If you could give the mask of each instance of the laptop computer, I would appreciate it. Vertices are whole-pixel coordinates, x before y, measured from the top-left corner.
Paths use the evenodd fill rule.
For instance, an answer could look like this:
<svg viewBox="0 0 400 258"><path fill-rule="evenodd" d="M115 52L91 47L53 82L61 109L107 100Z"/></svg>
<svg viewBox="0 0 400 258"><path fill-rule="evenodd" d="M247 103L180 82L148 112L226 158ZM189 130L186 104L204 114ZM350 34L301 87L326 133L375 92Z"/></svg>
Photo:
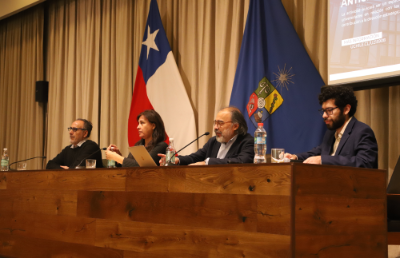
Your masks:
<svg viewBox="0 0 400 258"><path fill-rule="evenodd" d="M129 150L139 165L140 167L144 167L157 166L157 165L146 149L143 145L138 145L140 146L135 146L129 147Z"/></svg>

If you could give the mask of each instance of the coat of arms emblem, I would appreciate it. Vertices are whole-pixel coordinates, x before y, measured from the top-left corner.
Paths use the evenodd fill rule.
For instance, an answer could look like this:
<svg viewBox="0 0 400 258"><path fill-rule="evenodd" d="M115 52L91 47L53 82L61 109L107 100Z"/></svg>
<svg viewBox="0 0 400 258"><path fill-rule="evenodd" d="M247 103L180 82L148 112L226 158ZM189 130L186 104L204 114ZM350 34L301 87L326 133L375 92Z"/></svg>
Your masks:
<svg viewBox="0 0 400 258"><path fill-rule="evenodd" d="M263 77L258 84L258 88L252 93L249 99L247 106L247 111L250 119L257 128L257 123L262 123L280 107L283 103L283 99L281 95L277 90L266 77Z"/></svg>

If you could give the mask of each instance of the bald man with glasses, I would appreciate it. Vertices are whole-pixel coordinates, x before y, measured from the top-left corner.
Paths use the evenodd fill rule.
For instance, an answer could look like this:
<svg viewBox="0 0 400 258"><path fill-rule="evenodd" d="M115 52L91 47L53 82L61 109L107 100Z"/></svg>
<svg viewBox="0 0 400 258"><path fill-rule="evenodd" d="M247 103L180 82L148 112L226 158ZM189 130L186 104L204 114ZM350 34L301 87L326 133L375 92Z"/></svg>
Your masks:
<svg viewBox="0 0 400 258"><path fill-rule="evenodd" d="M50 160L47 164L46 169L74 169L78 166L85 166L86 159L96 159L96 168L103 168L101 151L97 143L87 139L90 136L92 128L93 127L91 122L85 119L80 119L80 118L75 121L72 124L68 129L71 144L64 148L54 159Z"/></svg>

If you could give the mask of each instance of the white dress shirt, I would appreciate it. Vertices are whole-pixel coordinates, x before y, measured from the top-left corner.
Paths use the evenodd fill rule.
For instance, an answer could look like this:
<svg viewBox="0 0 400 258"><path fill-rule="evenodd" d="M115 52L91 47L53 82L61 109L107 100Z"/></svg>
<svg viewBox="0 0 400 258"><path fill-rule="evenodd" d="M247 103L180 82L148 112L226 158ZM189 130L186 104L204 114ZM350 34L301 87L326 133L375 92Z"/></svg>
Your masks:
<svg viewBox="0 0 400 258"><path fill-rule="evenodd" d="M349 118L349 119L344 125L342 129L339 133L337 132L335 132L335 136L334 134L336 140L335 140L331 155L331 156L335 156L335 153L337 149L343 134L346 128L352 117Z"/></svg>
<svg viewBox="0 0 400 258"><path fill-rule="evenodd" d="M86 139L81 141L76 145L71 144L71 149L78 148L76 147L81 147L81 146L85 141L86 143Z"/></svg>
<svg viewBox="0 0 400 258"><path fill-rule="evenodd" d="M226 156L229 150L233 144L236 140L238 136L238 134L235 135L235 136L230 139L227 143L221 143L221 145L218 152L217 157L219 159L224 159ZM208 165L209 158L208 157L205 161L206 165Z"/></svg>

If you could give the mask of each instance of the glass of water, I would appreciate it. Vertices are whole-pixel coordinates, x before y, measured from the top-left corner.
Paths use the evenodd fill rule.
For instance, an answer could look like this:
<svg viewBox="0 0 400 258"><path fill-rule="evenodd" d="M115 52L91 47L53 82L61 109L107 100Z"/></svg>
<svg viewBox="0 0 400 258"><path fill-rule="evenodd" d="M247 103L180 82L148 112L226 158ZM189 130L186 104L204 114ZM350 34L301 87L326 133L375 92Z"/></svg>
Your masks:
<svg viewBox="0 0 400 258"><path fill-rule="evenodd" d="M92 169L96 168L96 159L86 159L86 169Z"/></svg>
<svg viewBox="0 0 400 258"><path fill-rule="evenodd" d="M271 163L283 163L284 161L284 157L285 149L281 148L272 148L271 151Z"/></svg>

